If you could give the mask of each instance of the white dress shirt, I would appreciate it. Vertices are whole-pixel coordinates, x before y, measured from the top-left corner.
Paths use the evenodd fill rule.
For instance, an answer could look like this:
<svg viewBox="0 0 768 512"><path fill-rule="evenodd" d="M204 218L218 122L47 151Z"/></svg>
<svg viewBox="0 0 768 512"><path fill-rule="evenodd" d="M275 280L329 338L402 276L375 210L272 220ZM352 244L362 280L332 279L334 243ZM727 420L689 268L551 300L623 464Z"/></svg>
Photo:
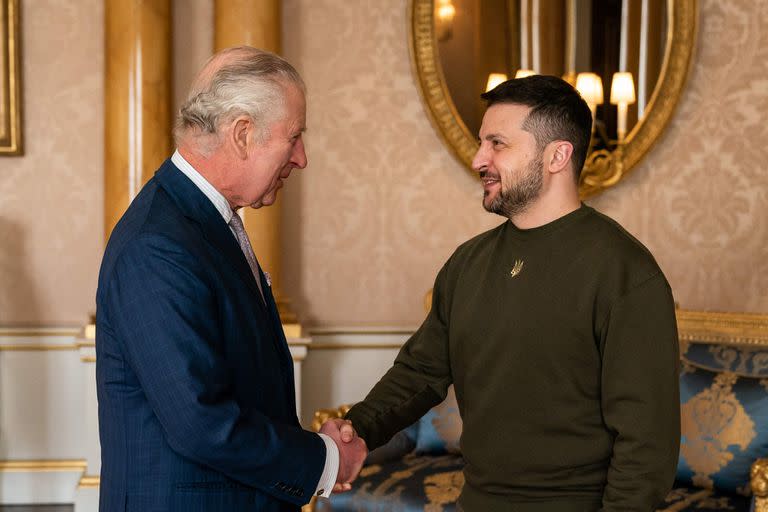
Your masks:
<svg viewBox="0 0 768 512"><path fill-rule="evenodd" d="M177 150L172 155L171 160L176 167L195 184L198 188L212 203L223 218L226 224L230 227L230 231L236 236L229 223L235 213L231 208L226 198L184 159ZM315 491L315 495L329 497L336 482L339 468L339 450L332 438L319 432L319 435L326 445L326 457L324 468Z"/></svg>

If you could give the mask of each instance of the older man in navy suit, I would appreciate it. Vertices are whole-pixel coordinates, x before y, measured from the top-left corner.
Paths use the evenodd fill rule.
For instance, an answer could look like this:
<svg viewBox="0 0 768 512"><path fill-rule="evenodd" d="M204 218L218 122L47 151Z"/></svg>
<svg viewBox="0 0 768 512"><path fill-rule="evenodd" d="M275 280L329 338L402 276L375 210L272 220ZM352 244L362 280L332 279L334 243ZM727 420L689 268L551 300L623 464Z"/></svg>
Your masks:
<svg viewBox="0 0 768 512"><path fill-rule="evenodd" d="M112 233L102 262L97 293L97 378L102 459L100 507L101 511L296 511L314 495L328 495L332 489L345 490L359 470L367 451L361 438L341 439L340 422L326 424L320 435L301 429L296 415L292 362L270 287L254 255L237 210L271 205L290 172L307 164L302 137L305 127L305 87L295 68L276 55L246 46L215 54L198 75L179 115L176 135L178 148L140 192Z"/></svg>

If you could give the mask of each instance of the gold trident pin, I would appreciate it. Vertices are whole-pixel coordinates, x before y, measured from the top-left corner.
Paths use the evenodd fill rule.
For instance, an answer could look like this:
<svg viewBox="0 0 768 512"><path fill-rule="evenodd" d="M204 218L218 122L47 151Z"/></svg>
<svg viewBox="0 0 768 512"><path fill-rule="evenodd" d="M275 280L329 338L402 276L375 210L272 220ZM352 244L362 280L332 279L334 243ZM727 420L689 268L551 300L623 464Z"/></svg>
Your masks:
<svg viewBox="0 0 768 512"><path fill-rule="evenodd" d="M522 270L524 263L524 261L520 260L516 260L514 265L511 271L510 272L510 276L514 278L518 275L519 275Z"/></svg>

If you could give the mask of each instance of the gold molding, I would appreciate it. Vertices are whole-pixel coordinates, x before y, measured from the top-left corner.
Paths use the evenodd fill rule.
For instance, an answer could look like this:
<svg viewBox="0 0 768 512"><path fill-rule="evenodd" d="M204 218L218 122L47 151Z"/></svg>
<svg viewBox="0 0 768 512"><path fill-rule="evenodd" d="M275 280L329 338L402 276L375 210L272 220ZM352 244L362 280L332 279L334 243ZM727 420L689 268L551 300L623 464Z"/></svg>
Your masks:
<svg viewBox="0 0 768 512"><path fill-rule="evenodd" d="M0 351L65 351L78 350L80 346L75 340L81 331L80 329L72 328L73 329L54 327L50 328L38 327L0 327ZM60 343L54 343L46 342L45 338L63 338L61 337L72 338L72 342ZM42 338L39 342L29 343L20 343L13 341L20 338Z"/></svg>
<svg viewBox="0 0 768 512"><path fill-rule="evenodd" d="M318 433L320 429L325 422L330 419L343 418L352 407L349 405L342 405L336 408L320 409L315 411L311 424L311 430Z"/></svg>
<svg viewBox="0 0 768 512"><path fill-rule="evenodd" d="M5 51L0 58L0 90L8 91L5 103L0 110L4 114L0 122L0 155L23 155L21 117L22 119L20 51L20 27L19 4L18 0L0 0L0 35L4 40Z"/></svg>
<svg viewBox="0 0 768 512"><path fill-rule="evenodd" d="M750 472L750 487L754 495L754 512L768 512L768 459L758 459L752 464Z"/></svg>
<svg viewBox="0 0 768 512"><path fill-rule="evenodd" d="M80 333L80 329L54 328L49 329L39 327L31 328L0 327L0 337L23 337L60 336L76 336Z"/></svg>
<svg viewBox="0 0 768 512"><path fill-rule="evenodd" d="M78 483L78 489L89 488L100 488L100 476L96 475L83 475L80 479Z"/></svg>
<svg viewBox="0 0 768 512"><path fill-rule="evenodd" d="M80 360L83 362L88 363L95 363L96 361L96 356L81 356Z"/></svg>
<svg viewBox="0 0 768 512"><path fill-rule="evenodd" d="M0 344L0 351L61 351L78 350L78 344L8 344L4 345Z"/></svg>
<svg viewBox="0 0 768 512"><path fill-rule="evenodd" d="M8 460L0 461L0 472L66 472L85 471L87 464L86 460L82 459L64 459L62 460Z"/></svg>
<svg viewBox="0 0 768 512"><path fill-rule="evenodd" d="M768 346L768 314L716 312L678 310L676 314L680 341L684 342L715 343L724 343L736 345Z"/></svg>
<svg viewBox="0 0 768 512"><path fill-rule="evenodd" d="M404 335L411 336L418 328L418 326L400 328L394 327L379 327L375 326L349 327L333 327L323 328L321 327L308 329L309 335L313 337L321 336L344 335Z"/></svg>
<svg viewBox="0 0 768 512"><path fill-rule="evenodd" d="M632 128L622 149L621 166L608 166L601 160L591 167L586 166L582 172L579 191L582 198L587 198L617 183L633 169L658 139L671 118L682 92L691 66L697 32L698 0L675 0L668 2L669 19L668 40L658 84L648 104L645 117ZM409 11L409 45L412 69L417 81L418 89L429 118L439 136L455 156L471 173L471 162L478 147L475 134L470 134L454 105L447 87L437 53L437 41L433 20L433 0L410 0Z"/></svg>
<svg viewBox="0 0 768 512"><path fill-rule="evenodd" d="M299 323L295 321L288 323L282 323L285 339L294 339L301 338L303 333L302 327ZM291 345L299 345L297 342Z"/></svg>
<svg viewBox="0 0 768 512"><path fill-rule="evenodd" d="M355 349L400 349L403 344L389 343L385 344L367 343L357 343L351 344L337 343L313 343L308 346L308 350L332 350Z"/></svg>

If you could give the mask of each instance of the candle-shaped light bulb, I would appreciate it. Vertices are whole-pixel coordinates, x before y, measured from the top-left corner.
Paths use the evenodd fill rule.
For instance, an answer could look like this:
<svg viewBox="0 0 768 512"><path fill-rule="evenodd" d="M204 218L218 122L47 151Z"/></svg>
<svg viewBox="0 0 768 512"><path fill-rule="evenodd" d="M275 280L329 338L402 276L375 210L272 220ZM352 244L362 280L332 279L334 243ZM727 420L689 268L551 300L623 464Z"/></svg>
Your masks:
<svg viewBox="0 0 768 512"><path fill-rule="evenodd" d="M500 84L507 81L508 76L504 73L490 73L487 82L485 92L489 91L493 89Z"/></svg>
<svg viewBox="0 0 768 512"><path fill-rule="evenodd" d="M589 107L592 113L593 123L593 130L597 105L604 103L604 92L601 77L594 73L582 72L577 75L576 84L576 88Z"/></svg>
<svg viewBox="0 0 768 512"><path fill-rule="evenodd" d="M448 23L452 22L456 12L455 8L452 4L451 0L440 0L438 10L438 17L443 21Z"/></svg>
<svg viewBox="0 0 768 512"><path fill-rule="evenodd" d="M515 77L515 79L523 78L534 75L537 73L533 70L527 69L520 69L516 72Z"/></svg>
<svg viewBox="0 0 768 512"><path fill-rule="evenodd" d="M627 115L628 105L635 103L636 99L633 78L631 72L618 72L613 75L612 81L610 102L618 106L617 129L618 138L619 142L623 142L626 136L627 130Z"/></svg>

